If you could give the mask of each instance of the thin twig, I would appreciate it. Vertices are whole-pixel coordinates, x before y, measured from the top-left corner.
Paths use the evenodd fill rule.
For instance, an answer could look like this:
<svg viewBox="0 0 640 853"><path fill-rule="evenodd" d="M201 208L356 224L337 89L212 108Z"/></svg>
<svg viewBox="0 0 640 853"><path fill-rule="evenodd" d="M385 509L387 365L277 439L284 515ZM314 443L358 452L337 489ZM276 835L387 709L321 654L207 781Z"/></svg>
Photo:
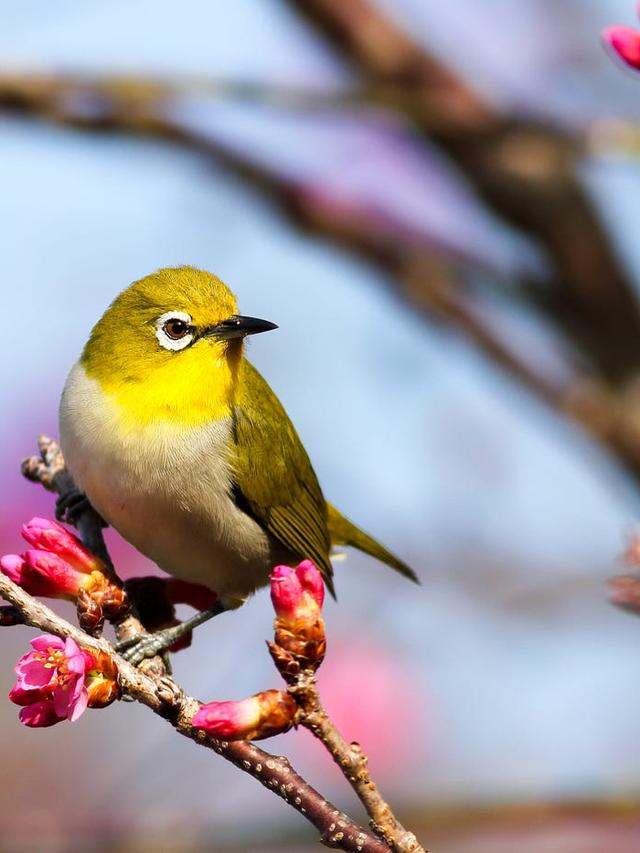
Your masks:
<svg viewBox="0 0 640 853"><path fill-rule="evenodd" d="M413 833L405 829L395 816L372 779L368 767L368 759L358 742L347 742L338 730L321 703L314 671L308 669L302 671L289 688L289 692L294 696L302 711L299 721L300 725L306 728L321 741L363 804L370 818L370 824L375 833L382 837L396 853L426 853Z"/></svg>

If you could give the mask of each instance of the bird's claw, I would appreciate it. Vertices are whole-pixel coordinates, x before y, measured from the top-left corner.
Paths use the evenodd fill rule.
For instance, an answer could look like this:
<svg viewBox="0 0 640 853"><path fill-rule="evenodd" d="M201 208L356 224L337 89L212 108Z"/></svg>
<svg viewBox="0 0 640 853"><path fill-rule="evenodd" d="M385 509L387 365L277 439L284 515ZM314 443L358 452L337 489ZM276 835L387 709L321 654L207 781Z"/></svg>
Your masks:
<svg viewBox="0 0 640 853"><path fill-rule="evenodd" d="M168 628L149 634L138 635L116 643L115 648L117 653L133 666L138 666L143 660L161 655L166 668L171 673L167 650L181 635L176 636L175 628Z"/></svg>
<svg viewBox="0 0 640 853"><path fill-rule="evenodd" d="M55 512L56 519L74 525L81 514L92 506L85 494L77 490L74 490L64 495L60 496L56 501Z"/></svg>

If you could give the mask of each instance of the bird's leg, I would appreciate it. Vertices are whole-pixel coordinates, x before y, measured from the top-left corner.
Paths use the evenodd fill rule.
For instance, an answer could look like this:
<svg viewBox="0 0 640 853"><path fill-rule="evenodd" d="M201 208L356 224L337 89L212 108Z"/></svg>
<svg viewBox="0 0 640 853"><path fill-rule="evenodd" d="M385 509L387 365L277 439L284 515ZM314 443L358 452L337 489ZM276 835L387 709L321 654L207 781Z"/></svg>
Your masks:
<svg viewBox="0 0 640 853"><path fill-rule="evenodd" d="M85 494L76 489L61 496L56 500L55 513L57 521L64 521L70 524L75 524L77 517L92 506ZM107 527L106 522L102 521L102 526Z"/></svg>
<svg viewBox="0 0 640 853"><path fill-rule="evenodd" d="M221 602L217 601L212 607L203 610L181 623L149 634L136 636L120 642L115 645L116 651L130 663L136 667L145 658L153 657L168 649L176 642L200 625L223 612L225 608Z"/></svg>

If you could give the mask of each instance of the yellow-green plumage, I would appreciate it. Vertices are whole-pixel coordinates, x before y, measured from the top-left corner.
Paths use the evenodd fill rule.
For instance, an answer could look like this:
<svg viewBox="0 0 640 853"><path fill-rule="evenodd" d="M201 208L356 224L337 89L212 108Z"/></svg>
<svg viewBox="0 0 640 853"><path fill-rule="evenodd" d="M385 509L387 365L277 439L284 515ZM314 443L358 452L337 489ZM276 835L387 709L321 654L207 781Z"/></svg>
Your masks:
<svg viewBox="0 0 640 853"><path fill-rule="evenodd" d="M79 363L72 369L61 403L61 436L65 457L74 477L103 516L144 553L173 575L209 585L235 604L266 582L274 560L313 559L333 593L331 546L349 545L364 551L416 581L413 571L326 503L309 458L286 412L265 380L243 356L243 336L273 325L237 316L237 302L225 284L208 273L188 267L163 270L133 284L116 299L94 329ZM173 339L181 322L190 331Z"/></svg>

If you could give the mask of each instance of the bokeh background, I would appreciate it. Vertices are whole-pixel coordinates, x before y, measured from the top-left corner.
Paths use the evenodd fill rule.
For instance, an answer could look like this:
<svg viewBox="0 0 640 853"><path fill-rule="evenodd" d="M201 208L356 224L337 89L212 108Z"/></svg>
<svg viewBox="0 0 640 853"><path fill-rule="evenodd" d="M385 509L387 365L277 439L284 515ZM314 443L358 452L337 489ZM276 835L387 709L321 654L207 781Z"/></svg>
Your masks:
<svg viewBox="0 0 640 853"><path fill-rule="evenodd" d="M52 498L20 478L19 459L33 451L38 432L56 433L57 396L92 324L120 289L158 267L187 263L214 271L234 288L243 312L277 321L279 332L251 341L250 357L282 397L310 453L327 496L416 568L424 584L416 588L354 552L336 566L339 603L327 605L330 651L320 679L327 705L347 736L362 741L382 789L430 849L453 853L634 851L640 849L639 621L608 604L605 584L640 514L638 427L639 320L640 82L614 66L599 44L603 25L634 21L633 0L458 0L450 5L430 0L218 0L13 3L0 1L0 286L3 302L0 371L0 551L19 550L19 524L34 514L52 515ZM25 731L9 701L0 703L0 848L4 850L307 850L318 846L308 825L254 781L182 739L144 709L124 703L51 730ZM240 611L200 628L193 647L174 658L175 674L188 691L206 700L240 697L276 684L263 643L272 625L268 595L261 593ZM304 731L268 745L289 755L313 784L362 820L350 792ZM9 691L13 663L27 646L27 630L4 631L0 648L0 691ZM113 555L125 576L153 570L110 532Z"/></svg>

